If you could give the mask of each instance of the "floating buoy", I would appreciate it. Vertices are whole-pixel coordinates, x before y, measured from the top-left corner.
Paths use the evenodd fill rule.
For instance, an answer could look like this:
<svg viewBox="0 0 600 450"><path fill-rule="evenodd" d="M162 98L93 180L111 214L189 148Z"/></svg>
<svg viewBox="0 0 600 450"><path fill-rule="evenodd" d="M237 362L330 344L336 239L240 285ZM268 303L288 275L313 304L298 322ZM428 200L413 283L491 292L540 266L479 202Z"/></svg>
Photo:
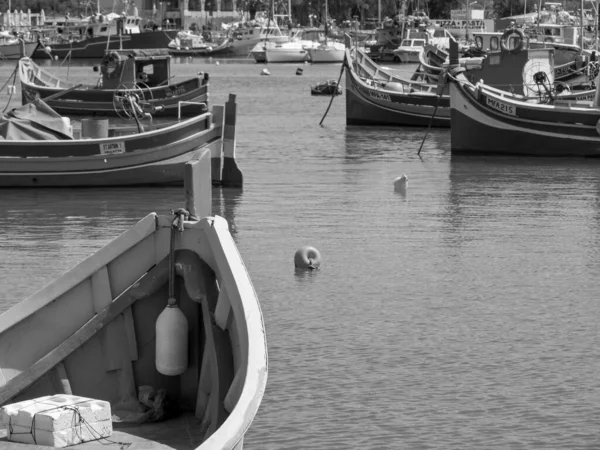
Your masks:
<svg viewBox="0 0 600 450"><path fill-rule="evenodd" d="M54 58L56 60L60 59L59 58L58 55L55 55Z"/></svg>
<svg viewBox="0 0 600 450"><path fill-rule="evenodd" d="M394 180L394 191L402 193L406 193L407 186L408 184L408 179L407 177L404 173L403 175L399 177Z"/></svg>
<svg viewBox="0 0 600 450"><path fill-rule="evenodd" d="M8 88L8 93L10 94L14 94L16 90L15 85L9 85Z"/></svg>
<svg viewBox="0 0 600 450"><path fill-rule="evenodd" d="M267 68L263 68L261 72L261 75L270 75L270 73L268 69Z"/></svg>
<svg viewBox="0 0 600 450"><path fill-rule="evenodd" d="M217 62L214 64L218 66L220 64L219 61L215 61Z"/></svg>
<svg viewBox="0 0 600 450"><path fill-rule="evenodd" d="M302 75L303 73L303 69L301 68L297 68L296 73L296 75Z"/></svg>
<svg viewBox="0 0 600 450"><path fill-rule="evenodd" d="M213 49L210 45L208 48L207 46L207 50L208 52L212 52Z"/></svg>
<svg viewBox="0 0 600 450"><path fill-rule="evenodd" d="M45 52L49 54L50 54L52 50L50 46L45 46L47 47L44 47Z"/></svg>
<svg viewBox="0 0 600 450"><path fill-rule="evenodd" d="M311 246L305 246L296 250L294 261L295 267L305 269L319 269L321 262L321 256L318 250Z"/></svg>
<svg viewBox="0 0 600 450"><path fill-rule="evenodd" d="M155 363L157 371L164 375L171 376L180 375L186 371L188 366L188 322L184 314L177 305L174 299L169 299L169 303L159 316L156 322L155 328L156 334L156 350Z"/></svg>

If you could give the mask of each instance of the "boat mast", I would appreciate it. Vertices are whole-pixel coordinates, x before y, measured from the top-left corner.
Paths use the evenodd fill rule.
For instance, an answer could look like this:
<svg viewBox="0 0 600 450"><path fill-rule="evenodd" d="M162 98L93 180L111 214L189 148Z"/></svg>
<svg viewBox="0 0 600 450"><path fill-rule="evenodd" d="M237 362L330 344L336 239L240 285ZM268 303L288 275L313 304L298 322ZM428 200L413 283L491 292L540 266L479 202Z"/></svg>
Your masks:
<svg viewBox="0 0 600 450"><path fill-rule="evenodd" d="M329 1L325 0L325 22L324 26L325 32L325 46L327 46L328 25L328 2Z"/></svg>
<svg viewBox="0 0 600 450"><path fill-rule="evenodd" d="M584 0L581 0L580 24L580 53L583 54L584 46L584 27L583 23L584 17Z"/></svg>

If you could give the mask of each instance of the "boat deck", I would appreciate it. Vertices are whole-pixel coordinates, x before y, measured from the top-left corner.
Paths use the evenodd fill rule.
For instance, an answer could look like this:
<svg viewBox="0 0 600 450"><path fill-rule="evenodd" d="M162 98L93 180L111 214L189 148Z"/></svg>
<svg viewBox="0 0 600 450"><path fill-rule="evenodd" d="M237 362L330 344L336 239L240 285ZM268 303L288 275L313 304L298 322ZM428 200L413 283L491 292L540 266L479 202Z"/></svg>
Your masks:
<svg viewBox="0 0 600 450"><path fill-rule="evenodd" d="M68 447L69 449L86 450L105 450L109 448L129 450L164 450L169 449L180 450L195 449L201 444L204 436L204 431L200 425L200 421L192 414L184 414L166 421L142 424L118 423L113 423L113 432L111 437ZM46 450L50 447L45 446L10 442L6 439L6 429L0 429L0 447L4 450Z"/></svg>

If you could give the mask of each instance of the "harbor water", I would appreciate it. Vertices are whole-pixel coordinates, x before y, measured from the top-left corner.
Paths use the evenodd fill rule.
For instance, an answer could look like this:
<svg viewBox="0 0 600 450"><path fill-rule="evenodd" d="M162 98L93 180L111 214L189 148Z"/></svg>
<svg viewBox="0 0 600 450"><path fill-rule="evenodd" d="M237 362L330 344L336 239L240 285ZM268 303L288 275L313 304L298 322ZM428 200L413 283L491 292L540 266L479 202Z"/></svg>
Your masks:
<svg viewBox="0 0 600 450"><path fill-rule="evenodd" d="M245 178L244 189L213 189L213 211L227 219L261 302L267 333L269 356L269 378L263 403L244 441L247 449L587 449L600 448L600 348L598 336L600 312L600 163L593 160L451 156L449 129L431 129L419 158L417 154L426 130L413 128L346 127L344 110L345 94L335 99L322 128L319 124L330 98L309 96L310 84L339 77L340 65L303 65L303 76L296 76L297 64L269 65L270 76L259 75L264 65L176 59L172 72L181 78L203 70L211 73L211 103L222 103L230 92L238 95L237 153ZM184 204L181 188L121 188L113 189L2 189L0 195L0 313L23 299L101 247L149 212L165 213ZM317 247L324 258L320 271L294 271L294 251L305 244ZM91 67L83 64L69 69L72 81L90 80ZM405 173L410 181L405 195L393 191L393 180ZM2 62L0 80L6 80L14 68L14 62ZM56 61L52 72L67 75ZM4 107L8 98L5 89L0 99Z"/></svg>

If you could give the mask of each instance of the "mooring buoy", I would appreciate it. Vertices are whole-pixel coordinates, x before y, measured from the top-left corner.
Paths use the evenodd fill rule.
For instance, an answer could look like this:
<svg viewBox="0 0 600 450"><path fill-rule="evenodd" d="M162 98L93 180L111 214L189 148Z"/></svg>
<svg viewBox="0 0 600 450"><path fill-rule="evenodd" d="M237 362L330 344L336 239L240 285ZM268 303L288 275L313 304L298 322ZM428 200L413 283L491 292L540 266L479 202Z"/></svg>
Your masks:
<svg viewBox="0 0 600 450"><path fill-rule="evenodd" d="M407 188L408 184L408 178L404 173L403 175L399 177L394 180L394 191L402 193L406 193Z"/></svg>
<svg viewBox="0 0 600 450"><path fill-rule="evenodd" d="M315 248L311 246L304 246L297 249L294 257L294 261L295 267L305 269L309 269L313 270L319 268L321 263L321 256L319 251Z"/></svg>

